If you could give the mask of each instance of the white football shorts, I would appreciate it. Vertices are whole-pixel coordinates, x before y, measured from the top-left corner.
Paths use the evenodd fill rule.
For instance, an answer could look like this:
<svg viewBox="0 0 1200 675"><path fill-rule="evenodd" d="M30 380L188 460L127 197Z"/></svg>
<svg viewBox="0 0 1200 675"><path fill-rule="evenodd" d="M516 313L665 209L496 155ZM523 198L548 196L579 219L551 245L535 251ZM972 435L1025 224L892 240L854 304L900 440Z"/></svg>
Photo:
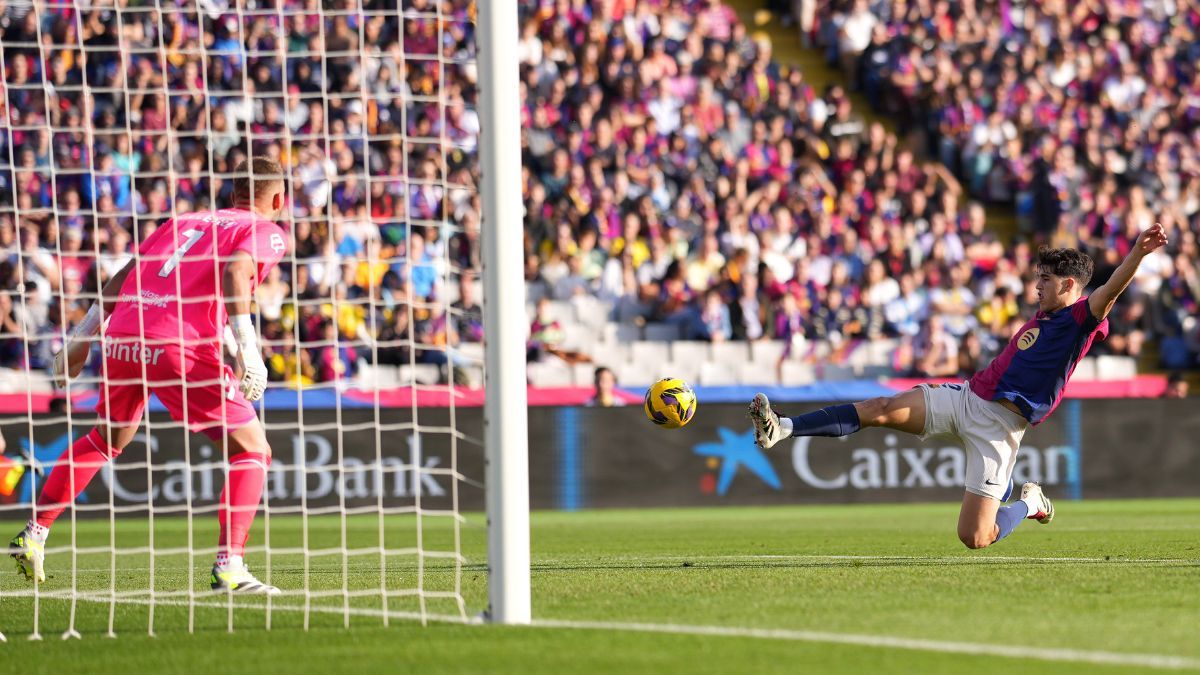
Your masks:
<svg viewBox="0 0 1200 675"><path fill-rule="evenodd" d="M1001 500L1008 488L1022 438L1029 424L1026 419L997 402L984 400L971 391L968 382L937 385L923 384L918 386L923 390L926 407L925 431L921 440L938 435L953 435L961 440L966 453L965 489L975 494Z"/></svg>

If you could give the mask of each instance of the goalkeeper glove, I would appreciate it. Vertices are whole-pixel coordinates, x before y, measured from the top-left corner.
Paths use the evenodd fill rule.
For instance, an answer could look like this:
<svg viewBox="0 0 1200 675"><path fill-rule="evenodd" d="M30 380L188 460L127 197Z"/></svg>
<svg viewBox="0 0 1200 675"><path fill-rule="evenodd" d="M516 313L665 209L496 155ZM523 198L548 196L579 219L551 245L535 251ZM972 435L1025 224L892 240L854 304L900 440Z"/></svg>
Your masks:
<svg viewBox="0 0 1200 675"><path fill-rule="evenodd" d="M242 371L240 388L247 401L255 401L261 398L265 390L268 374L258 342L258 337L250 315L238 315L230 318L230 324L238 350L238 360Z"/></svg>

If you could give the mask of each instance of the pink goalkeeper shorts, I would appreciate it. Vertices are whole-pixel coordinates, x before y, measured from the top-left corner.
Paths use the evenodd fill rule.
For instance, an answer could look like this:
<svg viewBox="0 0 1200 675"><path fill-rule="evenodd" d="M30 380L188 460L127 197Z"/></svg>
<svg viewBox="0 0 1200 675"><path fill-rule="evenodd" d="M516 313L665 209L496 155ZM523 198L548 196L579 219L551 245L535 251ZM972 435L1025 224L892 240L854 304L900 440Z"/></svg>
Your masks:
<svg viewBox="0 0 1200 675"><path fill-rule="evenodd" d="M147 344L136 338L110 336L104 343L104 366L96 412L112 426L129 426L139 424L149 393L156 395L175 421L184 423L194 432L201 432L215 440L220 440L226 432L245 426L256 419L254 408L241 392L232 369L222 362L220 348L216 345L199 347L185 351L176 346Z"/></svg>

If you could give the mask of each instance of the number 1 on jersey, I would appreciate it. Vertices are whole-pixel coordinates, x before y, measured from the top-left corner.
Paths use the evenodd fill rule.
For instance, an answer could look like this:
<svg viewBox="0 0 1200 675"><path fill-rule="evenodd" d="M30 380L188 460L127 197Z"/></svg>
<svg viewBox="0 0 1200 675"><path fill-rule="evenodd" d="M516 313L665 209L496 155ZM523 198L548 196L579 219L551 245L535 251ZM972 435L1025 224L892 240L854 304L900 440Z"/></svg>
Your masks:
<svg viewBox="0 0 1200 675"><path fill-rule="evenodd" d="M188 237L180 246L172 256L165 261L159 273L159 277L168 277L176 268L185 254L191 248L204 236L205 232L201 230L187 229L179 233Z"/></svg>

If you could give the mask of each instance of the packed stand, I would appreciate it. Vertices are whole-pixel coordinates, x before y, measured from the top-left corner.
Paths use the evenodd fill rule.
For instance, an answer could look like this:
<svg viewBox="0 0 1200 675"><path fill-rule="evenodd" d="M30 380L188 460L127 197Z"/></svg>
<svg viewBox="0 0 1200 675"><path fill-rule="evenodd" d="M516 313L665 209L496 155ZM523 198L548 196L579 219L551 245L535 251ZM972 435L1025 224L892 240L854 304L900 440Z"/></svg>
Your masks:
<svg viewBox="0 0 1200 675"><path fill-rule="evenodd" d="M1081 247L1097 259L1100 271L1111 270L1129 249L1137 233L1158 220L1166 227L1170 245L1150 257L1113 316L1114 338L1097 346L1103 351L1138 356L1146 340L1157 340L1164 367L1195 367L1200 357L1200 328L1196 321L1200 292L1197 241L1200 226L1200 2L1043 2L858 0L802 1L795 3L809 33L876 107L928 139L929 153L957 172L972 195L984 200L1015 205L1020 226L1037 242Z"/></svg>
<svg viewBox="0 0 1200 675"><path fill-rule="evenodd" d="M800 72L772 61L770 42L748 33L727 5L704 2L604 3L592 10L583 2L524 3L521 47L527 218L527 278L532 296L566 300L585 293L612 301L619 321L676 325L680 337L710 341L775 339L789 342L791 356L815 358L817 345L831 345L834 361L875 337L899 338L893 371L931 376L968 374L986 362L1037 305L1033 286L1035 247L1023 241L1007 250L987 229L982 205L968 200L958 180L938 163L922 162L879 124L865 124L840 86L814 92ZM552 324L539 314L533 329Z"/></svg>
<svg viewBox="0 0 1200 675"><path fill-rule="evenodd" d="M212 3L199 14L193 2L163 3L163 11L101 2L83 6L0 5L0 42L4 43L0 117L11 124L0 131L0 244L7 254L0 266L0 366L43 370L105 281L125 265L142 239L172 214L230 206L233 168L251 152L275 158L291 171L287 226L294 233L293 254L258 289L256 305L272 380L294 385L348 380L362 364L445 364L448 346L483 341L476 272L479 267L477 177L473 161L477 135L473 2L456 0L438 0L368 1L361 16L353 0L318 3L285 0L278 11L253 11ZM414 140L445 135L450 146ZM88 365L95 376L102 360L93 356ZM440 86L445 98L444 109L435 101Z"/></svg>
<svg viewBox="0 0 1200 675"><path fill-rule="evenodd" d="M449 347L481 344L478 174L473 9L468 0L443 1L441 27L431 16L435 0L405 0L403 21L392 2L368 3L366 16L316 15L307 3L283 2L282 26L276 13L197 14L188 2L161 14L135 9L51 7L35 14L13 3L4 9L4 112L13 125L1 135L0 182L0 244L6 248L0 364L42 369L102 283L128 260L139 241L170 214L228 205L231 168L250 152L265 154L289 167L294 258L262 284L256 301L273 379L291 385L347 380L364 364L445 366ZM520 47L526 218L526 274L531 300L588 295L609 303L616 321L673 325L679 336L710 341L784 339L796 358L815 358L817 345L833 345L835 361L877 336L898 338L894 370L928 375L970 372L995 351L1033 305L1030 243L1006 251L985 228L984 211L941 166L920 161L879 125L865 125L839 87L815 93L799 72L773 63L769 44L750 35L727 6L708 0L649 3L522 2ZM537 311L530 332L529 357L586 361L589 356L563 348L555 319ZM1130 353L1140 345L1138 317L1130 316L1122 345ZM39 34L61 48L37 50ZM445 134L452 146L420 141ZM351 9L356 2L336 2L328 10ZM445 91L445 110L429 95Z"/></svg>

